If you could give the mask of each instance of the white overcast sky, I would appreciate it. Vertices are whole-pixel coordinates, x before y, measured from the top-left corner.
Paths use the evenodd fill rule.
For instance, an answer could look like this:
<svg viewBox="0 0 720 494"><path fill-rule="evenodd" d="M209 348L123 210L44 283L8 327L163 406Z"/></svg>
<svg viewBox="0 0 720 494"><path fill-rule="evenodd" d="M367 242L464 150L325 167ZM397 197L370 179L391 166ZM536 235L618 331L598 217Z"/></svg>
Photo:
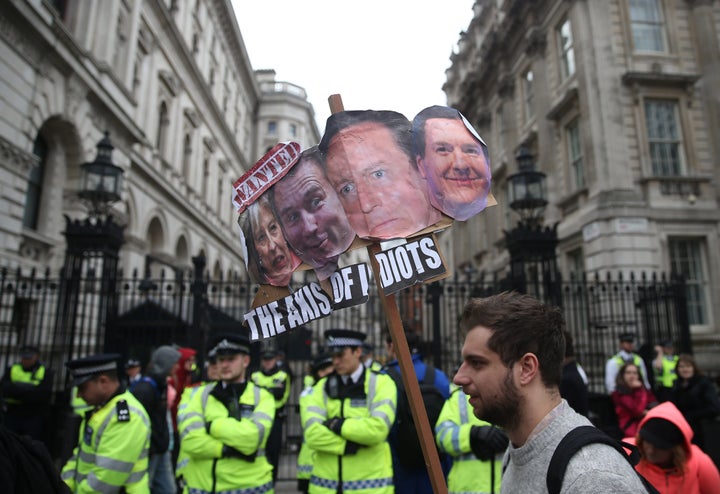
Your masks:
<svg viewBox="0 0 720 494"><path fill-rule="evenodd" d="M304 87L314 108L320 131L324 131L325 121L330 114L327 99L331 94L341 94L345 110L396 110L410 119L422 109L433 104L446 105L447 101L441 88L445 81L445 71L450 65L449 57L456 46L461 31L467 28L472 18L472 0L231 0L253 69L275 69L277 80L290 82Z"/></svg>

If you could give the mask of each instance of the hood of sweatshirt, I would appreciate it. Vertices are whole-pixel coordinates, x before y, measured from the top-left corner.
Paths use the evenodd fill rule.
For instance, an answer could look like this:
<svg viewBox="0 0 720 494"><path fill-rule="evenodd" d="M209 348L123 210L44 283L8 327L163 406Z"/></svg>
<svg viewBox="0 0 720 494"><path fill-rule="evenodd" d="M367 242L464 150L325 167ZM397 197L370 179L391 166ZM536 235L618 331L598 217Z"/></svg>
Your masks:
<svg viewBox="0 0 720 494"><path fill-rule="evenodd" d="M689 456L692 450L691 443L693 435L692 429L682 414L672 402L664 402L650 409L639 423L638 432L647 421L653 418L661 418L667 420L675 425L682 433L684 440L684 447Z"/></svg>

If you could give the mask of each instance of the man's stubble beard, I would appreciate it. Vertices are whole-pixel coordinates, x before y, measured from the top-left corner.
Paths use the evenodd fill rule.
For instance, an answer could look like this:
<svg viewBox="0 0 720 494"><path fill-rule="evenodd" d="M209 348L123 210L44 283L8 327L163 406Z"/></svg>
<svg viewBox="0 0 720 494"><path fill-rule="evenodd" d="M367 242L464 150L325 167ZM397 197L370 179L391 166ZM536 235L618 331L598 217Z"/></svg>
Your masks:
<svg viewBox="0 0 720 494"><path fill-rule="evenodd" d="M521 418L520 407L522 402L522 398L512 380L512 371L508 370L501 389L498 399L493 403L488 403L483 400L483 406L479 416L476 412L477 417L494 425L499 426L507 430L511 430L517 428Z"/></svg>

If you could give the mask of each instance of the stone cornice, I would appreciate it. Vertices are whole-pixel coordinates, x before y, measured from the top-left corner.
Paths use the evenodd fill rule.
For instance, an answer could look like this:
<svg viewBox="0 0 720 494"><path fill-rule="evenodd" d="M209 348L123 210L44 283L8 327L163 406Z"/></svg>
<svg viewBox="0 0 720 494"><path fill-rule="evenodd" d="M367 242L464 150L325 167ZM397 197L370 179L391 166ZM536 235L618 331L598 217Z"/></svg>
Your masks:
<svg viewBox="0 0 720 494"><path fill-rule="evenodd" d="M547 118L551 120L559 120L576 101L577 103L578 95L578 89L575 87L570 87L558 101L553 104L547 114Z"/></svg>
<svg viewBox="0 0 720 494"><path fill-rule="evenodd" d="M18 147L13 143L0 136L0 160L5 168L16 172L24 178L26 178L30 172L38 163L38 157Z"/></svg>
<svg viewBox="0 0 720 494"><path fill-rule="evenodd" d="M625 72L622 76L622 82L627 85L631 86L636 84L650 86L664 86L685 88L692 85L700 78L700 74L685 74L679 73L673 74L669 73L649 72L639 72L633 71L631 72Z"/></svg>

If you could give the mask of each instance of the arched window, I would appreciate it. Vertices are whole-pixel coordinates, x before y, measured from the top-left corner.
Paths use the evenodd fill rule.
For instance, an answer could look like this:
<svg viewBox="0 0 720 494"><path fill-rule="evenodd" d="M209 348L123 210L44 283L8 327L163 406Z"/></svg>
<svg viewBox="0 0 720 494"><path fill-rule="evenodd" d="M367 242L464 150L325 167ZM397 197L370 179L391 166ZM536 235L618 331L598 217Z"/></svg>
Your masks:
<svg viewBox="0 0 720 494"><path fill-rule="evenodd" d="M163 148L167 138L167 129L169 122L167 104L163 101L160 105L159 111L158 126L156 144L159 153L162 155L164 150Z"/></svg>
<svg viewBox="0 0 720 494"><path fill-rule="evenodd" d="M33 150L33 154L38 157L38 164L31 170L28 182L23 220L23 226L33 230L37 229L40 206L42 195L42 186L48 153L48 146L45 140L39 134L34 143Z"/></svg>

